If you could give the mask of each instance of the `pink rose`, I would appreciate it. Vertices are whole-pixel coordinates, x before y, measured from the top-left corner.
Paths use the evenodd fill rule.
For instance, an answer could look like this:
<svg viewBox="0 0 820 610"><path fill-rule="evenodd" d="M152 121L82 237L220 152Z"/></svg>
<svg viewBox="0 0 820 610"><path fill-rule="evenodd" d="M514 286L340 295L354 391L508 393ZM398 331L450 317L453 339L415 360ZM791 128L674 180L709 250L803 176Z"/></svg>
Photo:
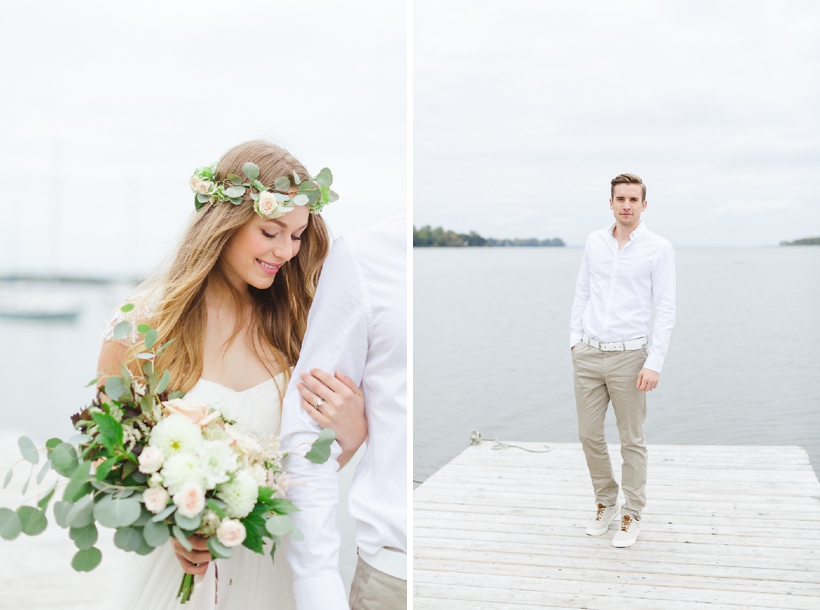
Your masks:
<svg viewBox="0 0 820 610"><path fill-rule="evenodd" d="M143 491L143 498L146 509L155 514L159 513L161 511L167 506L169 498L168 492L163 487L153 487Z"/></svg>
<svg viewBox="0 0 820 610"><path fill-rule="evenodd" d="M197 401L181 399L176 399L170 400L162 403L165 409L168 414L177 414L186 416L195 424L202 426L212 422L219 416L218 411L215 418L213 413L209 414L210 408L206 403Z"/></svg>
<svg viewBox="0 0 820 610"><path fill-rule="evenodd" d="M201 485L197 482L191 481L184 485L173 497L174 504L178 507L178 511L183 517L192 518L196 517L205 507L206 500L204 491Z"/></svg>
<svg viewBox="0 0 820 610"><path fill-rule="evenodd" d="M164 458L162 451L158 447L146 446L143 449L139 457L139 471L145 474L152 474L156 472L161 468Z"/></svg>
<svg viewBox="0 0 820 610"><path fill-rule="evenodd" d="M234 427L232 426L226 426L225 431L230 439L232 444L239 453L246 455L252 455L258 453L262 448L259 442L251 436L243 434Z"/></svg>
<svg viewBox="0 0 820 610"><path fill-rule="evenodd" d="M218 529L216 534L219 542L225 546L230 548L241 544L244 540L246 536L246 531L244 526L240 521L231 519L224 519Z"/></svg>

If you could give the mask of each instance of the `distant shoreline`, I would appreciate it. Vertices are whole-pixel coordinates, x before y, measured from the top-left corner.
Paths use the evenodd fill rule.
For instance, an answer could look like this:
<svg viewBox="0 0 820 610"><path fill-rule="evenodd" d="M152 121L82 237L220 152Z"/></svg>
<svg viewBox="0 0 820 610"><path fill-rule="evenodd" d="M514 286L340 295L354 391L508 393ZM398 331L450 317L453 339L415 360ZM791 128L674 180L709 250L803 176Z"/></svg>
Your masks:
<svg viewBox="0 0 820 610"><path fill-rule="evenodd" d="M431 247L435 248L442 247L566 247L565 242L559 238L540 240L534 238L520 239L522 238L506 239L486 238L472 231L468 234L462 234L449 230L445 230L441 227L432 228L428 225L420 228L413 227L413 247Z"/></svg>
<svg viewBox="0 0 820 610"><path fill-rule="evenodd" d="M782 246L788 246L811 245L820 245L820 237L815 237L811 238L805 238L792 241L781 241L780 244Z"/></svg>

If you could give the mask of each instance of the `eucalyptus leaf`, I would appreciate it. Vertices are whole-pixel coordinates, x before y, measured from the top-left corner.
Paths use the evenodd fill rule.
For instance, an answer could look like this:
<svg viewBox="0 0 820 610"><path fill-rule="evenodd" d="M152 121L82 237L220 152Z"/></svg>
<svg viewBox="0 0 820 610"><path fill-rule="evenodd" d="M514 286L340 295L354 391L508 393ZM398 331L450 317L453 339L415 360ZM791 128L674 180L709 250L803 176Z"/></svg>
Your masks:
<svg viewBox="0 0 820 610"><path fill-rule="evenodd" d="M226 504L213 498L209 498L206 503L206 506L216 513L220 519L224 519L226 516L225 507L226 509Z"/></svg>
<svg viewBox="0 0 820 610"><path fill-rule="evenodd" d="M225 195L230 198L237 198L241 197L245 194L246 188L243 186L233 186L228 188L224 190Z"/></svg>
<svg viewBox="0 0 820 610"><path fill-rule="evenodd" d="M107 494L95 505L93 513L95 519L103 526L113 528L120 528L132 525L139 518L141 511L141 507L138 498L134 497L123 499L114 499L111 494Z"/></svg>
<svg viewBox="0 0 820 610"><path fill-rule="evenodd" d="M339 196L335 191L331 190L329 190L329 194L328 203L332 203L339 200Z"/></svg>
<svg viewBox="0 0 820 610"><path fill-rule="evenodd" d="M291 518L283 515L273 515L268 517L265 525L266 529L271 535L278 536L282 536L292 531L293 525Z"/></svg>
<svg viewBox="0 0 820 610"><path fill-rule="evenodd" d="M143 543L140 548L134 552L138 555L144 556L149 554L155 550L155 548L149 544L143 539Z"/></svg>
<svg viewBox="0 0 820 610"><path fill-rule="evenodd" d="M331 454L331 446L335 438L335 434L332 429L326 428L319 433L317 440L312 443L311 449L303 456L310 461L317 464L323 464L328 460Z"/></svg>
<svg viewBox="0 0 820 610"><path fill-rule="evenodd" d="M301 180L297 173L295 169L294 169L292 174L294 183L298 186L301 182Z"/></svg>
<svg viewBox="0 0 820 610"><path fill-rule="evenodd" d="M56 480L47 493L39 500L37 504L39 508L45 512L47 508L49 503L54 495L57 484Z"/></svg>
<svg viewBox="0 0 820 610"><path fill-rule="evenodd" d="M303 193L298 193L293 199L294 205L301 206L307 205L309 202L309 197Z"/></svg>
<svg viewBox="0 0 820 610"><path fill-rule="evenodd" d="M136 307L133 303L125 303L120 309L122 312L127 313L131 311Z"/></svg>
<svg viewBox="0 0 820 610"><path fill-rule="evenodd" d="M253 201L257 201L259 198L259 194L257 193L251 192L249 196Z"/></svg>
<svg viewBox="0 0 820 610"><path fill-rule="evenodd" d="M154 515L143 506L139 518L131 525L134 527L144 527L147 523L151 522L151 519Z"/></svg>
<svg viewBox="0 0 820 610"><path fill-rule="evenodd" d="M292 540L300 542L304 541L304 536L303 532L294 525L291 532L290 531L290 536Z"/></svg>
<svg viewBox="0 0 820 610"><path fill-rule="evenodd" d="M251 162L247 162L242 166L242 171L249 179L254 180L258 178L259 174L259 169L257 165Z"/></svg>
<svg viewBox="0 0 820 610"><path fill-rule="evenodd" d="M117 376L112 376L107 379L105 386L105 394L115 400L119 400L128 390L124 383L122 378Z"/></svg>
<svg viewBox="0 0 820 610"><path fill-rule="evenodd" d="M229 201L234 205L240 205L242 202L242 198L240 197L234 197L229 199Z"/></svg>
<svg viewBox="0 0 820 610"><path fill-rule="evenodd" d="M144 525L143 534L145 541L153 547L158 547L164 544L170 537L170 529L167 523L150 521Z"/></svg>
<svg viewBox="0 0 820 610"><path fill-rule="evenodd" d="M171 338L171 339L161 346L157 352L158 353L160 353L164 352L167 347L174 342L174 338ZM147 373L151 375L151 372Z"/></svg>
<svg viewBox="0 0 820 610"><path fill-rule="evenodd" d="M267 187L259 181L254 179L251 183L251 184L257 191L262 192L267 190Z"/></svg>
<svg viewBox="0 0 820 610"><path fill-rule="evenodd" d="M131 527L123 527L117 529L114 538L114 542L117 547L128 552L133 552L140 548L144 541L143 536L137 528Z"/></svg>
<svg viewBox="0 0 820 610"><path fill-rule="evenodd" d="M285 191L289 190L291 183L290 179L286 176L282 176L275 179L274 183L274 187L276 190Z"/></svg>
<svg viewBox="0 0 820 610"><path fill-rule="evenodd" d="M136 491L132 489L123 489L116 491L111 495L115 499L123 499L131 497ZM139 502L139 498L135 498L138 500Z"/></svg>
<svg viewBox="0 0 820 610"><path fill-rule="evenodd" d="M13 540L19 536L22 530L22 526L21 521L17 513L6 508L0 508L0 537L6 540Z"/></svg>
<svg viewBox="0 0 820 610"><path fill-rule="evenodd" d="M85 434L81 433L73 436L69 438L66 442L75 446L89 441L90 437Z"/></svg>
<svg viewBox="0 0 820 610"><path fill-rule="evenodd" d="M143 353L137 354L137 358L141 359L142 360L151 360L155 357L154 353L147 352Z"/></svg>
<svg viewBox="0 0 820 610"><path fill-rule="evenodd" d="M98 378L94 378L85 385L85 387L90 387L98 383Z"/></svg>
<svg viewBox="0 0 820 610"><path fill-rule="evenodd" d="M83 550L90 549L98 541L98 530L95 524L92 522L87 525L80 527L71 527L69 530L69 536L74 542L78 549Z"/></svg>
<svg viewBox="0 0 820 610"><path fill-rule="evenodd" d="M176 511L177 507L176 505L170 505L162 511L154 516L151 520L154 522L162 521L168 517Z"/></svg>
<svg viewBox="0 0 820 610"><path fill-rule="evenodd" d="M63 500L75 502L81 497L90 491L91 487L89 485L91 462L86 461L79 464L70 477L69 482L64 491Z"/></svg>
<svg viewBox="0 0 820 610"><path fill-rule="evenodd" d="M328 187L332 185L333 179L331 171L329 168L323 168L316 177L315 180L316 183L321 186Z"/></svg>
<svg viewBox="0 0 820 610"><path fill-rule="evenodd" d="M215 536L207 538L207 547L213 556L220 559L229 559L232 554L232 549L221 544Z"/></svg>
<svg viewBox="0 0 820 610"><path fill-rule="evenodd" d="M65 477L69 477L77 467L79 463L76 449L70 443L64 442L54 448L50 453L50 460L55 471L59 474Z"/></svg>
<svg viewBox="0 0 820 610"><path fill-rule="evenodd" d="M64 442L60 438L54 437L46 441L45 447L49 450L49 452Z"/></svg>
<svg viewBox="0 0 820 610"><path fill-rule="evenodd" d="M156 342L158 337L158 332L154 329L150 329L145 335L144 339L145 349L151 349Z"/></svg>
<svg viewBox="0 0 820 610"><path fill-rule="evenodd" d="M6 474L4 479L3 488L5 489L8 485L12 479L13 475L13 467L9 469L9 470Z"/></svg>
<svg viewBox="0 0 820 610"><path fill-rule="evenodd" d="M22 488L21 490L21 494L24 495L26 494L31 480L31 476L29 474L29 476L24 483Z"/></svg>
<svg viewBox="0 0 820 610"><path fill-rule="evenodd" d="M62 528L69 527L68 516L71 512L74 506L71 502L63 501L57 501L53 507L53 511L57 525ZM92 496L84 496L88 498Z"/></svg>
<svg viewBox="0 0 820 610"><path fill-rule="evenodd" d="M20 520L22 532L29 536L36 536L43 532L47 526L47 519L43 511L33 507L27 506L22 506L17 510L17 514Z"/></svg>
<svg viewBox="0 0 820 610"><path fill-rule="evenodd" d="M201 526L202 513L193 518L189 518L182 515L178 511L174 514L174 518L177 525L184 530L189 531L194 531Z"/></svg>
<svg viewBox="0 0 820 610"><path fill-rule="evenodd" d="M152 327L148 324L144 323L140 323L137 327L137 331L140 333L144 334L151 330Z"/></svg>
<svg viewBox="0 0 820 610"><path fill-rule="evenodd" d="M89 572L95 569L100 563L102 559L102 554L100 550L94 547L93 548L78 551L74 556L71 563L73 569L78 572Z"/></svg>
<svg viewBox="0 0 820 610"><path fill-rule="evenodd" d="M94 505L93 494L88 494L80 499L75 505L69 505L69 509L64 518L64 523L72 528L81 528L86 526L94 521L93 513ZM57 515L57 504L67 504L65 503L57 503L55 506L55 518ZM60 520L58 519L58 525Z"/></svg>
<svg viewBox="0 0 820 610"><path fill-rule="evenodd" d="M27 436L23 436L18 439L18 445L24 459L35 465L39 463L39 454L35 444Z"/></svg>
<svg viewBox="0 0 820 610"><path fill-rule="evenodd" d="M132 329L131 323L127 320L123 320L116 325L113 331L113 337L118 340L126 338L130 333Z"/></svg>
<svg viewBox="0 0 820 610"><path fill-rule="evenodd" d="M177 540L178 540L185 550L190 552L193 549L185 534L177 525L172 526L172 531Z"/></svg>
<svg viewBox="0 0 820 610"><path fill-rule="evenodd" d="M156 389L156 393L159 394L163 393L166 389L170 381L170 370L165 370L160 378L159 382Z"/></svg>
<svg viewBox="0 0 820 610"><path fill-rule="evenodd" d="M235 174L231 173L227 177L229 181L233 184L238 185L242 184L243 182L242 178Z"/></svg>
<svg viewBox="0 0 820 610"><path fill-rule="evenodd" d="M200 204L204 204L209 202L210 197L208 194L198 193L196 195L196 203Z"/></svg>

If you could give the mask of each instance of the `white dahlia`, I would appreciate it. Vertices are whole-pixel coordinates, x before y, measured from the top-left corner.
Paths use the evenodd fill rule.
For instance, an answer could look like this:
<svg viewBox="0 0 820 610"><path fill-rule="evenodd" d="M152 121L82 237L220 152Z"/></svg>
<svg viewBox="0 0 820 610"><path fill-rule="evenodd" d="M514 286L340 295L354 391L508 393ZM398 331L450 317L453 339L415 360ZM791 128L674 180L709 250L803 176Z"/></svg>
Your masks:
<svg viewBox="0 0 820 610"><path fill-rule="evenodd" d="M214 441L202 441L196 453L199 460L199 468L204 481L205 489L213 489L218 485L226 482L230 479L230 475L237 469L237 453L228 445L222 442Z"/></svg>
<svg viewBox="0 0 820 610"><path fill-rule="evenodd" d="M195 453L179 453L166 460L162 469L161 474L163 478L163 483L171 495L175 495L178 492L189 482L195 482L204 486L204 479L200 467L199 459Z"/></svg>
<svg viewBox="0 0 820 610"><path fill-rule="evenodd" d="M221 486L216 493L217 497L224 501L227 505L226 512L231 518L240 519L248 515L255 506L258 496L258 487L256 481L250 473L244 470L241 470L236 473L231 481Z"/></svg>
<svg viewBox="0 0 820 610"><path fill-rule="evenodd" d="M172 414L158 423L152 430L149 445L160 449L167 460L179 453L193 453L202 441L200 428L184 415Z"/></svg>

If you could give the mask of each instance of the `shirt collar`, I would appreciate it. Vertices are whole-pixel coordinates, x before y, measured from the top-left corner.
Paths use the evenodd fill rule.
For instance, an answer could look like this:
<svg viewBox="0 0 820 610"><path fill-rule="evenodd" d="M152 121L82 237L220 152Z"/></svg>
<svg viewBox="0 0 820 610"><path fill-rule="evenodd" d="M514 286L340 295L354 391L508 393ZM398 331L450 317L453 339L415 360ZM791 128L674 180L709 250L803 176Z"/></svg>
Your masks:
<svg viewBox="0 0 820 610"><path fill-rule="evenodd" d="M630 242L640 238L646 234L647 229L644 221L640 221L639 225L630 235ZM608 233L614 240L614 230L616 226L616 223L613 223L608 229Z"/></svg>

